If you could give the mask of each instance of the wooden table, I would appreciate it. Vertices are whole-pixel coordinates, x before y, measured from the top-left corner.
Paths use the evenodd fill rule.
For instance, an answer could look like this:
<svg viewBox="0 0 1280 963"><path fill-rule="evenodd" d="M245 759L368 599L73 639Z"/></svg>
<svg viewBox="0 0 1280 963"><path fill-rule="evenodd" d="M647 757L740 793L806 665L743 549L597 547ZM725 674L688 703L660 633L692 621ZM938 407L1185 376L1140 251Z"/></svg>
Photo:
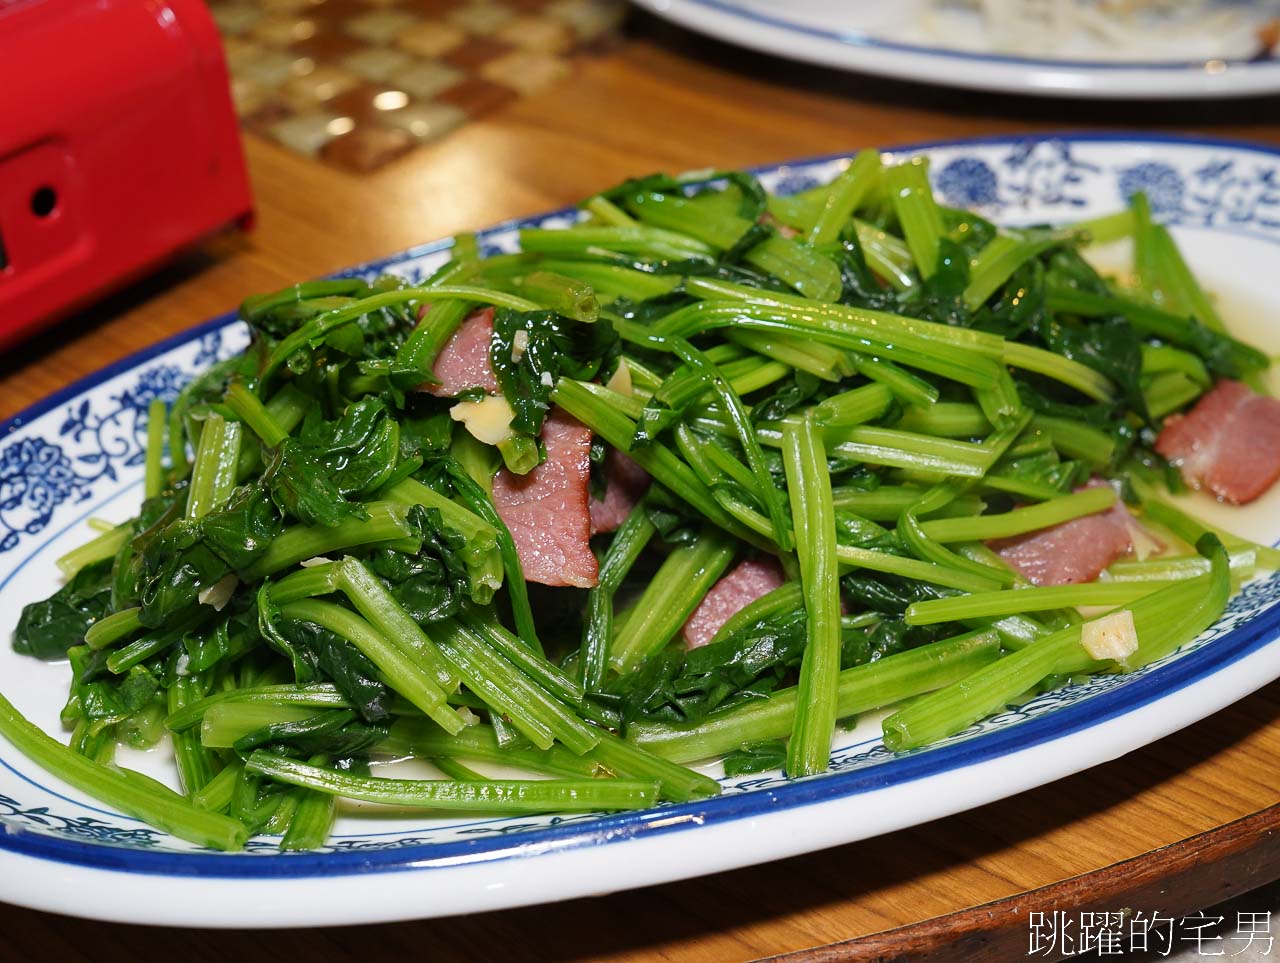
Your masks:
<svg viewBox="0 0 1280 963"><path fill-rule="evenodd" d="M97 924L0 907L1 956L10 960L277 959L381 960L647 959L716 960L752 958L832 944L906 926L908 930L818 951L809 958L890 958L912 951L937 959L1015 959L1027 953L1027 911L1138 908L1175 916L1279 877L1280 684L1273 684L1202 723L1115 762L983 808L881 838L754 868L612 896L466 918L387 926L272 934L192 934ZM936 90L813 69L710 43L640 17L614 48L583 61L576 79L467 126L425 152L362 179L338 172L250 138L246 146L261 219L253 236L216 239L170 268L0 359L0 418L102 365L236 304L242 297L460 230L564 204L632 174L710 166L737 167L867 146L980 134L1068 129L1172 129L1280 143L1280 99L1223 104L1081 104Z"/></svg>

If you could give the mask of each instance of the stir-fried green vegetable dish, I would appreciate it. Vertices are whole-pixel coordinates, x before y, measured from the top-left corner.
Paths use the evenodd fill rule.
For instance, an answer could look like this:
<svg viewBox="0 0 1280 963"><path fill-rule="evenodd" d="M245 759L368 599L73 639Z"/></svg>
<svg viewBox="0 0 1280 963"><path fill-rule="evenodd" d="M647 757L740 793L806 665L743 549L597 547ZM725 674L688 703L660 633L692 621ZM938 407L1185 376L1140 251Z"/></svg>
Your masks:
<svg viewBox="0 0 1280 963"><path fill-rule="evenodd" d="M923 161L889 165L867 150L832 183L791 196L770 196L749 173L644 177L590 198L573 228L521 230L521 253L481 256L475 238L458 238L450 261L426 281L327 279L247 299L240 313L254 335L247 351L198 375L171 406L151 406L142 507L60 560L66 583L23 611L13 642L19 653L69 662L68 749L0 700L0 733L56 775L120 810L203 846L235 850L255 833L279 834L284 850L323 846L342 798L437 810L504 814L632 809L717 795L718 781L684 764L720 759L729 776L780 767L794 777L825 771L834 735L861 713L891 707L883 732L892 751L924 746L1074 676L1128 671L1167 655L1218 618L1235 583L1276 562L1276 551L1202 525L1168 498L1183 487L1177 470L1152 450L1164 418L1187 409L1220 378L1256 384L1268 358L1230 335L1165 229L1153 223L1144 202L1090 223L1011 230L935 201ZM598 571L591 585L549 586L526 578L528 544L497 495L544 467L550 418L572 419L590 431L590 500L608 497L610 459L624 451L653 481L616 528L590 540ZM996 551L1003 541L1111 510L1123 501L1163 550L1115 561L1099 578L1034 587ZM707 644L690 648L681 629L720 580L743 560L774 560L779 585L735 607ZM487 359L498 388L441 396L436 364L470 317L493 308ZM114 763L117 746L146 747L171 742L180 792ZM1130 645L1104 659L1081 644L1101 612L1126 613ZM1134 269L1119 279L1102 276L1084 256L1091 244L1133 238ZM417 759L387 779L380 766Z"/></svg>

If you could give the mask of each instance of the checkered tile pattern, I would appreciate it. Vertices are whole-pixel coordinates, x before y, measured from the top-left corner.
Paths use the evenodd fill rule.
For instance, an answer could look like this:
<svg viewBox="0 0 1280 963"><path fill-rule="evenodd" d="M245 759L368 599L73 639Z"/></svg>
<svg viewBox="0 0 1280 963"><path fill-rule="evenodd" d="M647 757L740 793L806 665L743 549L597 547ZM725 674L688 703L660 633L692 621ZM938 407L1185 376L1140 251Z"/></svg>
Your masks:
<svg viewBox="0 0 1280 963"><path fill-rule="evenodd" d="M532 95L564 80L574 69L573 54L606 42L622 17L624 0L211 0L210 9L223 35L236 107L244 126L288 148L353 171L370 172L517 97Z"/></svg>

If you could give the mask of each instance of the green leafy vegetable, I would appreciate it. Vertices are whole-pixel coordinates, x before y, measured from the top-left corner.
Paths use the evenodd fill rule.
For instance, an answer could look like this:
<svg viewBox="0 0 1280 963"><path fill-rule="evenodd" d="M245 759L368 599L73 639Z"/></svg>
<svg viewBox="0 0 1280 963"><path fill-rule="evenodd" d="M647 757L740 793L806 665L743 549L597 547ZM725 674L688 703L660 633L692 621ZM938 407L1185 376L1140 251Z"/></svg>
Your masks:
<svg viewBox="0 0 1280 963"><path fill-rule="evenodd" d="M424 280L340 278L306 283L244 301L251 345L147 408L139 511L57 560L67 582L21 611L12 644L21 654L68 661L67 748L37 731L0 697L0 734L83 792L202 846L236 849L253 833L277 833L285 851L324 845L339 798L475 813L588 812L714 797L721 784L681 763L721 756L728 779L781 768L794 777L823 772L838 722L883 708L888 750L926 746L1023 697L1083 674L1130 671L1194 637L1222 613L1233 584L1280 563L1280 551L1211 529L1163 497L1186 486L1154 448L1159 429L1227 377L1259 383L1268 355L1228 334L1218 307L1147 204L1075 225L1006 229L935 199L923 157L894 164L866 150L829 184L781 197L741 171L637 178L585 201L578 224L519 230L522 251L490 254L474 236L456 238L450 259ZM1030 587L1001 543L1117 510L1116 491L1169 548L1075 585ZM1077 606L1124 607L1137 635L1105 661L1089 654ZM150 748L168 731L183 796L114 764L117 745ZM1087 259L1090 243L1133 237L1135 270L1116 281ZM448 399L421 388L448 380L444 364L494 374L501 400L479 386ZM568 456L540 442L552 406L592 434ZM387 779L375 774L378 762L411 757L428 763L443 779ZM476 311L494 312L488 344L452 338ZM649 476L631 487L606 480L624 453ZM775 559L784 581L752 575L759 558ZM31 501L0 486L0 512Z"/></svg>

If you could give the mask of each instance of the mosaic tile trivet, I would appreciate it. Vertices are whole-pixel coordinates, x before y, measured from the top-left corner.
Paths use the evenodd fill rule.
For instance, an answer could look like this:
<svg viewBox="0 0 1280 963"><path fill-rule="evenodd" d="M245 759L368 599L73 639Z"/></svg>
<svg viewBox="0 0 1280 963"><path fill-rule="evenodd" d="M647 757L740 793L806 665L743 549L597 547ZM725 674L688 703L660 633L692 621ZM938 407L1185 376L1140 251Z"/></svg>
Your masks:
<svg viewBox="0 0 1280 963"><path fill-rule="evenodd" d="M245 127L293 150L357 172L371 171L513 99L537 93L565 79L573 70L572 53L606 42L623 15L622 0L242 0L211 0L210 9L223 35L237 111Z"/></svg>

